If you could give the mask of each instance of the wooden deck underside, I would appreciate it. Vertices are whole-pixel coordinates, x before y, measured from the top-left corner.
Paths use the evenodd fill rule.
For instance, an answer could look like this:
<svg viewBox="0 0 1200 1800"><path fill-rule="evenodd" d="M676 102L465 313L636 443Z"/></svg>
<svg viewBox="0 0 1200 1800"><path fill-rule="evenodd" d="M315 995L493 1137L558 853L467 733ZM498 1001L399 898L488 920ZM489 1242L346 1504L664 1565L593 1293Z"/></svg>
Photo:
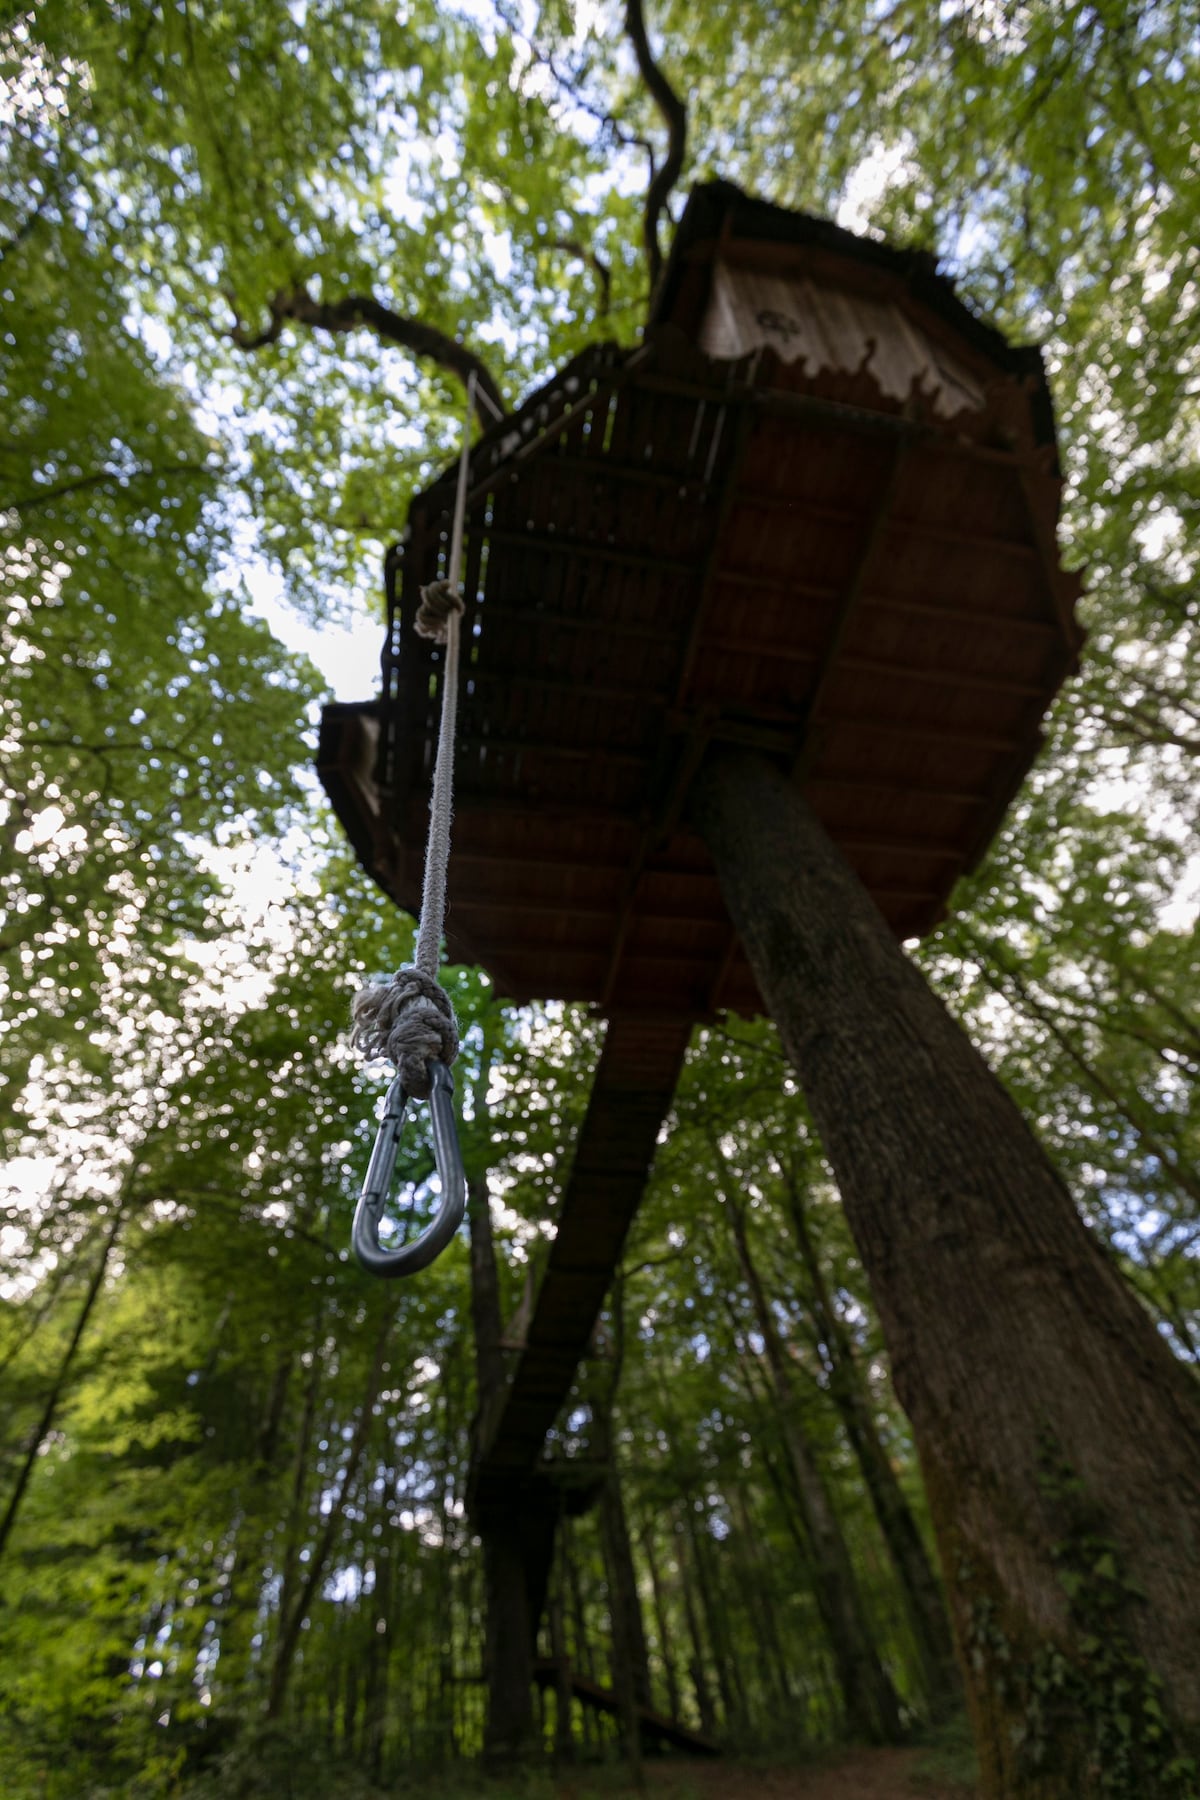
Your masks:
<svg viewBox="0 0 1200 1800"><path fill-rule="evenodd" d="M953 884L984 850L1038 747L1041 716L1077 653L1073 578L1059 572L1052 547L1058 486L1045 449L1020 438L1025 394L1000 382L986 424L967 414L955 426L882 406L868 376L828 373L815 383L770 358L750 369L711 363L671 332L638 352L589 351L533 414L530 435L493 433L475 454L466 565L467 629L447 935L452 957L482 964L513 999L566 996L611 1010L656 1009L688 1017L761 1008L753 978L728 923L708 854L686 823L687 786L708 744L726 740L759 747L790 771L902 939L925 934L944 914ZM419 587L443 570L453 486L448 476L414 504L408 541L393 566L382 703L328 711L321 771L368 867L397 902L416 910L440 692L439 656L412 633Z"/></svg>

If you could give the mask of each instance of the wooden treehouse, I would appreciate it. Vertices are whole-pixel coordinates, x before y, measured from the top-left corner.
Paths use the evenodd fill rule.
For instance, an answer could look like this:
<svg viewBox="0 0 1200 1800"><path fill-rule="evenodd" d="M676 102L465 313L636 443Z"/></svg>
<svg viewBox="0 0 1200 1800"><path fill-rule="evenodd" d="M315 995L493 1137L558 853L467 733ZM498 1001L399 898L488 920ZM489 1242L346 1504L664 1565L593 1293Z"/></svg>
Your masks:
<svg viewBox="0 0 1200 1800"><path fill-rule="evenodd" d="M762 751L800 787L900 940L924 935L944 916L955 881L979 861L1038 749L1042 716L1081 647L1074 612L1079 580L1059 567L1056 545L1060 482L1050 397L1038 350L1012 347L966 308L924 255L905 253L711 184L690 196L643 343L588 348L479 442L471 458L465 573L464 669L448 926L450 956L486 967L502 995L592 1002L611 1021L594 1091L563 1198L557 1235L511 1385L477 1435L475 1502L505 1504L535 1479L544 1444L591 1334L645 1179L692 1025L720 1009L763 1011L755 981L728 919L709 852L688 820L688 789L709 747L725 741ZM404 541L389 555L382 695L325 709L319 773L365 867L398 906L417 910L439 704L439 652L412 631L419 587L445 572L455 480L452 468L413 501Z"/></svg>

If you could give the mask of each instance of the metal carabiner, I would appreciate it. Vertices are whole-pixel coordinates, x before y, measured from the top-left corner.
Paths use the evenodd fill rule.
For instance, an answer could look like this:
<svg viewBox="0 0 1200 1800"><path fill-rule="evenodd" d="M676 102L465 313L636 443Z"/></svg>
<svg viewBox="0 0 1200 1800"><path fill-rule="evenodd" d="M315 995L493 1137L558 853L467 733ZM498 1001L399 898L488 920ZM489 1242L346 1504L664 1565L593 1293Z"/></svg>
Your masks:
<svg viewBox="0 0 1200 1800"><path fill-rule="evenodd" d="M457 1136L453 1105L454 1081L448 1069L440 1062L430 1060L430 1106L435 1163L442 1184L437 1214L415 1240L390 1250L379 1245L379 1227L391 1186L409 1098L398 1074L388 1089L374 1147L353 1220L352 1245L360 1264L371 1273L389 1278L409 1274L427 1267L449 1243L463 1219L466 1197L466 1181Z"/></svg>

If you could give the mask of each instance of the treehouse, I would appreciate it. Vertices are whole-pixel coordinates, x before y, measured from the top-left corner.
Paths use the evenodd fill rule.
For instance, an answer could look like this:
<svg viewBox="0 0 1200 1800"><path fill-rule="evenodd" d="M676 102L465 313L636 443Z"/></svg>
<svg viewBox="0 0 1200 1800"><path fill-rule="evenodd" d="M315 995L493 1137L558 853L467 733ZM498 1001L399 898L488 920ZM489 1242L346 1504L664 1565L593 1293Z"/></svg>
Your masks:
<svg viewBox="0 0 1200 1800"><path fill-rule="evenodd" d="M516 1370L482 1401L471 1482L476 1516L534 1518L533 1486L551 1466L545 1448L600 1311L668 1109L693 1022L721 1008L757 1013L764 1003L725 907L711 854L689 818L689 788L714 745L751 746L803 791L898 940L921 936L943 917L955 882L979 860L1037 750L1043 712L1078 655L1077 578L1060 570L1055 543L1060 487L1051 404L1039 351L1013 348L963 306L929 261L712 184L691 194L642 344L590 347L479 441L471 457L466 519L464 659L447 932L450 957L486 967L503 996L591 1001L610 1018L605 1043ZM367 871L402 908L417 911L439 709L440 652L413 631L420 587L445 574L457 471L451 468L413 501L405 539L389 554L382 695L323 713L319 773ZM536 1597L551 1523L536 1549L514 1545Z"/></svg>
<svg viewBox="0 0 1200 1800"><path fill-rule="evenodd" d="M450 957L486 967L503 996L590 1001L605 1012L692 1021L718 1009L763 1010L754 979L728 921L710 856L687 820L688 786L709 745L728 741L762 750L800 786L900 940L921 936L943 918L954 883L980 859L1037 750L1042 716L1082 643L1073 615L1079 580L1059 567L1055 540L1060 484L1050 397L1038 350L1012 347L964 306L925 255L902 252L713 184L691 194L642 344L588 348L480 440L471 456L465 572L464 670L447 934ZM402 908L417 910L439 702L439 652L413 633L419 587L445 573L456 477L452 468L414 499L404 540L387 557L387 627L380 698L324 711L320 775L367 871Z"/></svg>
<svg viewBox="0 0 1200 1800"><path fill-rule="evenodd" d="M1043 713L1078 655L1077 579L1060 568L1055 547L1060 485L1050 398L1038 350L1013 348L963 306L929 261L712 184L691 194L640 346L588 348L474 446L466 502L465 615L447 937L450 957L486 967L502 996L589 1001L609 1017L605 1043L564 1185L542 1279L521 1322L516 1360L481 1375L468 1497L483 1544L488 1596L491 1742L518 1742L527 1726L535 1643L559 1517L595 1498L601 1470L555 1436L642 1194L694 1021L722 1008L757 1013L765 1004L724 902L753 865L760 897L798 842L756 820L752 798L705 816L705 787L740 770L746 794L825 827L818 854L836 868L801 960L752 942L757 967L785 980L853 914L839 993L863 981L860 946L926 934L944 915L955 883L982 855L1037 750ZM421 587L446 574L457 477L451 468L413 501L404 540L389 555L382 695L324 711L320 775L367 871L403 909L417 912L440 705L441 653L413 630ZM852 998L867 1018L849 1059L857 1072L864 1033L878 1038L873 1118L912 1046L888 1010L889 978ZM773 895L773 911L804 908L798 879ZM906 1128L908 1104L897 1089L884 1124ZM886 924L881 936L847 862ZM896 1210L897 1230L931 1209Z"/></svg>

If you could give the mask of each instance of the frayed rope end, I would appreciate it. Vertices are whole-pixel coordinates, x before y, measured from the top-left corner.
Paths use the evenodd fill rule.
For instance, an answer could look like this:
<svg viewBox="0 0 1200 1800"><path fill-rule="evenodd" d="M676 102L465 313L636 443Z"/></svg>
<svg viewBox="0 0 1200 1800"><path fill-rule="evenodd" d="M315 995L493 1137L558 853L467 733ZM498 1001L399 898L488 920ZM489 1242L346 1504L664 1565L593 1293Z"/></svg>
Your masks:
<svg viewBox="0 0 1200 1800"><path fill-rule="evenodd" d="M459 1033L450 997L435 980L413 967L404 967L386 981L371 983L357 992L352 1005L351 1044L367 1057L387 1057L397 1068L407 1093L418 1099L427 1099L430 1089L427 1063L437 1060L449 1069L459 1053Z"/></svg>

